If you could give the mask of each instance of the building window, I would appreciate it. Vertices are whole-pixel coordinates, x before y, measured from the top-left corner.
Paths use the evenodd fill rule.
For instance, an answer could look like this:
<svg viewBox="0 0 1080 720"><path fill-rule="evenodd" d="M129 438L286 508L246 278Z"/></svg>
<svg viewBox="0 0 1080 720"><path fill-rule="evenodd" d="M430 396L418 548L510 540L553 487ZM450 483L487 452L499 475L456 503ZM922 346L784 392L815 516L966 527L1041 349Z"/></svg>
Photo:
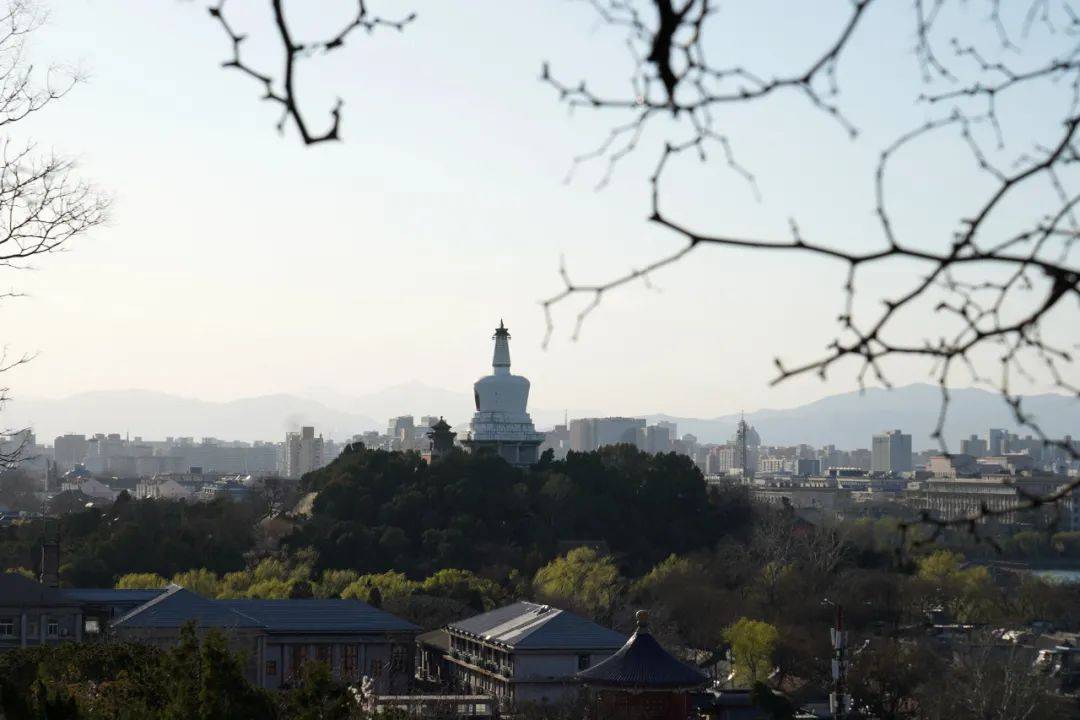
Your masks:
<svg viewBox="0 0 1080 720"><path fill-rule="evenodd" d="M359 670L359 648L355 645L347 645L343 647L342 662L342 673L343 679L350 680L355 680Z"/></svg>
<svg viewBox="0 0 1080 720"><path fill-rule="evenodd" d="M14 620L10 618L0 618L0 636L5 637L13 637L15 633L14 629L15 625Z"/></svg>
<svg viewBox="0 0 1080 720"><path fill-rule="evenodd" d="M579 654L578 657L578 669L579 671L587 669L590 665L590 655L586 654Z"/></svg>
<svg viewBox="0 0 1080 720"><path fill-rule="evenodd" d="M382 661L372 658L369 663L369 675L373 678L377 678L381 677L383 664Z"/></svg>
<svg viewBox="0 0 1080 720"><path fill-rule="evenodd" d="M266 676L272 677L276 677L278 672L277 664L277 660L268 660L265 664L265 672Z"/></svg>
<svg viewBox="0 0 1080 720"><path fill-rule="evenodd" d="M47 626L47 633L48 637L57 637L59 633L59 626L58 622L54 621L50 621Z"/></svg>
<svg viewBox="0 0 1080 720"><path fill-rule="evenodd" d="M96 634L100 633L100 624L98 619L86 619L84 623L84 632L88 634Z"/></svg>

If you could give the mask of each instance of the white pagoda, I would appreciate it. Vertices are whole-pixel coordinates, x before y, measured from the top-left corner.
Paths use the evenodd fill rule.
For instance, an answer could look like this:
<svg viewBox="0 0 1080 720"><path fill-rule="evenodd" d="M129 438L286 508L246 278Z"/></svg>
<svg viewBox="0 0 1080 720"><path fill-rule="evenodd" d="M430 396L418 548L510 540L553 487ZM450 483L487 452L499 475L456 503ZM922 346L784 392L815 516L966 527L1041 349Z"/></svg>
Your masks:
<svg viewBox="0 0 1080 720"><path fill-rule="evenodd" d="M513 465L528 466L538 461L538 447L544 441L544 434L537 432L527 411L527 406L530 384L526 377L510 374L509 332L501 320L493 337L495 344L492 364L493 374L481 378L473 385L476 410L471 422L469 432L463 444L474 452L483 451L494 452Z"/></svg>

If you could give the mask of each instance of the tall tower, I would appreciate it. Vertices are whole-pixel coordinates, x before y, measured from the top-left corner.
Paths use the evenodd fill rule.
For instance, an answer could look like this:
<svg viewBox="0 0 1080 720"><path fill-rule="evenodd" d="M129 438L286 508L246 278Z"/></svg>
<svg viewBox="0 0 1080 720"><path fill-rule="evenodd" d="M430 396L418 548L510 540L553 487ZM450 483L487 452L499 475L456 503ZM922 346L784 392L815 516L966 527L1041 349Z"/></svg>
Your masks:
<svg viewBox="0 0 1080 720"><path fill-rule="evenodd" d="M494 348L492 363L492 374L481 378L474 385L474 396L476 411L471 421L468 436L462 443L472 451L494 452L513 465L526 466L538 461L538 449L544 438L543 434L537 432L527 411L527 406L530 384L527 378L510 373L509 331L501 320L493 336Z"/></svg>
<svg viewBox="0 0 1080 720"><path fill-rule="evenodd" d="M750 478L750 462L748 442L748 426L743 415L741 413L736 434L736 454L740 469L742 481L747 482Z"/></svg>

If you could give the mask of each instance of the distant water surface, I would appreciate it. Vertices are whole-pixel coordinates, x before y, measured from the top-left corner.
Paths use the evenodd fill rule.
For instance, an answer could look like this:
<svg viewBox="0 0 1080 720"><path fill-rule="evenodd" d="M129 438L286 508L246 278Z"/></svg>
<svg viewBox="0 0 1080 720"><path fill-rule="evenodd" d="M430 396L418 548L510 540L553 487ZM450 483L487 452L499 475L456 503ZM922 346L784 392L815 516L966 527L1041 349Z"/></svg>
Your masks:
<svg viewBox="0 0 1080 720"><path fill-rule="evenodd" d="M1050 570L1033 570L1032 574L1049 582L1064 584L1073 584L1080 583L1080 570L1072 570L1052 569Z"/></svg>

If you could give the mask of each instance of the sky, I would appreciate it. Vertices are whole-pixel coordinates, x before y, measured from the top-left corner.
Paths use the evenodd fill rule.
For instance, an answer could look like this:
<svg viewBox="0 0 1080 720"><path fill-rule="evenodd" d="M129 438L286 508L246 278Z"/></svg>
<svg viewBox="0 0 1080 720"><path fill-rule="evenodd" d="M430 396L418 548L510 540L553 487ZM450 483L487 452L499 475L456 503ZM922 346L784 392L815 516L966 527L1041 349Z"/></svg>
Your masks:
<svg viewBox="0 0 1080 720"><path fill-rule="evenodd" d="M543 61L568 82L587 76L597 87L623 90L629 64L623 33L601 25L586 2L511 0L369 3L391 16L419 11L408 30L360 35L333 55L306 60L301 74L304 114L319 129L334 96L343 98L342 142L303 148L292 128L276 133L277 108L260 101L256 83L220 67L229 43L198 1L67 0L54 3L31 48L35 63L77 65L87 77L67 98L8 131L78 160L80 173L113 197L109 223L4 281L29 296L1 307L9 352L36 353L34 361L6 377L13 396L57 397L90 390L142 388L213 400L323 388L354 395L412 381L463 391L489 368L492 330L502 318L511 330L514 370L532 379L532 403L548 408L589 407L613 414L660 412L696 417L795 405L855 387L852 371L770 385L776 355L793 362L813 358L834 336L845 268L825 260L706 248L652 277L653 288L638 283L606 296L574 342L570 337L582 297L555 308L553 342L543 349L544 318L538 301L560 290L560 257L577 281L603 281L669 252L679 239L648 223L647 182L662 136L649 136L602 191L593 189L603 167L588 166L564 183L572 157L595 147L617 116L568 111L538 78ZM682 168L664 206L708 230L788 239L788 217L796 217L804 234L855 249L879 244L870 182L880 147L927 118L930 110L911 101L920 88L906 3L886 3L862 28L839 71L848 113L863 131L857 141L793 94L754 107L725 109L720 119L738 157L757 176L762 199L720 162ZM726 9L715 36L717 52L770 71L812 59L843 17L848 2L800 4L762 1ZM944 142L933 139L899 161L893 197L904 231L938 244L984 188ZM236 27L252 31L251 61L276 69L272 45L264 44L265 3L234 0L227 6ZM303 32L336 27L355 4L342 0L296 20ZM867 286L880 293L901 287L914 268L867 274ZM1038 135L1038 95L1005 121ZM925 381L927 367L902 363L890 368L896 382ZM927 313L907 330L933 335L938 321ZM1076 313L1054 320L1059 330L1078 327Z"/></svg>

